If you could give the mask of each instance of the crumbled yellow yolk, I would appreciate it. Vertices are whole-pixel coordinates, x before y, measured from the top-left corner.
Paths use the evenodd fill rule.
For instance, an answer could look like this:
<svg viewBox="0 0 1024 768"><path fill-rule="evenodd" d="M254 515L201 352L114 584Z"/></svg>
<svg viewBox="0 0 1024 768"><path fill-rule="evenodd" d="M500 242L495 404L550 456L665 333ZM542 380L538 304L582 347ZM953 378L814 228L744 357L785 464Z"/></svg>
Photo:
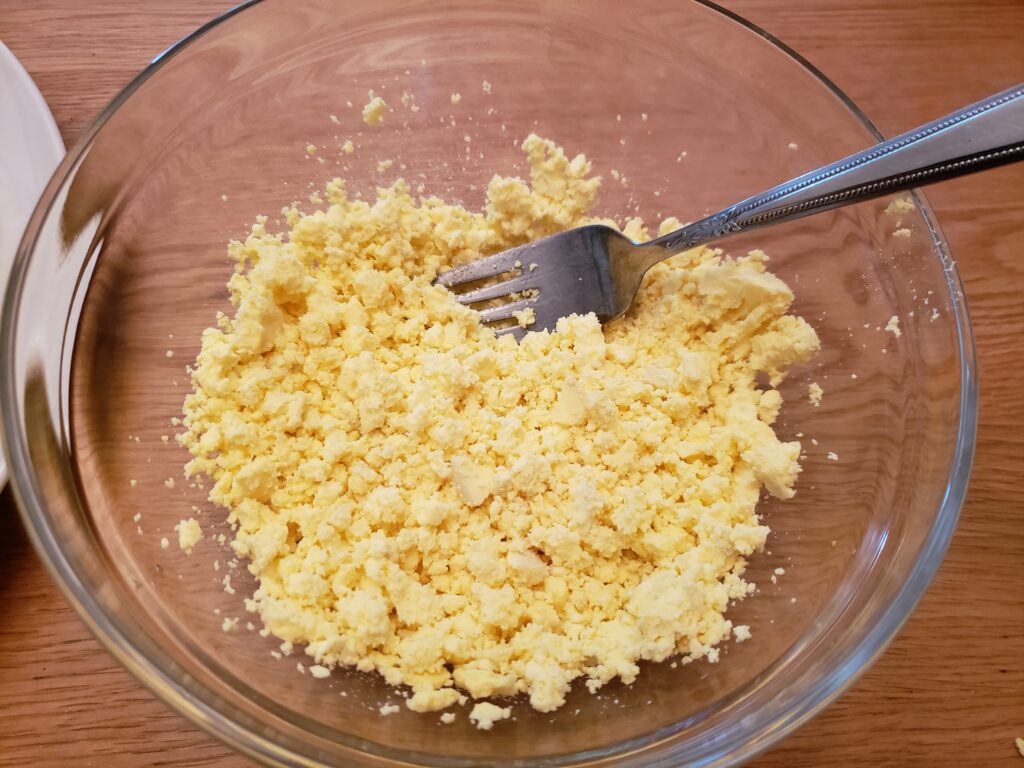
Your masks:
<svg viewBox="0 0 1024 768"><path fill-rule="evenodd" d="M640 660L712 657L732 630L726 606L754 589L742 579L747 557L763 548L768 530L754 512L762 486L780 499L792 496L801 445L778 440L771 426L782 403L778 391L754 384L763 371L775 387L790 364L810 357L819 341L808 323L789 314L791 290L766 270L762 252L734 260L706 247L690 251L652 269L631 312L603 329L593 315L565 317L554 331L498 338L444 288L431 285L437 271L586 222L600 184L583 155L570 160L552 143L531 135L522 145L530 161L530 182L494 176L480 214L431 198L415 201L401 179L371 203L347 198L340 180L329 185L330 207L305 215L290 210L287 238L269 234L260 219L245 242L230 244L237 268L228 285L236 314L204 332L180 440L194 455L186 470L214 478L210 500L227 508L235 531L233 547L260 582L251 603L271 633L290 643L302 643L319 665L350 665L411 687L410 709L429 712L453 705L465 691L476 699L522 693L542 712L558 708L576 677L595 690L611 679L634 680ZM503 710L477 706L480 726L493 724ZM623 230L637 240L648 237L641 222L632 219Z"/></svg>
<svg viewBox="0 0 1024 768"><path fill-rule="evenodd" d="M480 702L475 705L469 716L471 721L475 724L478 729L485 730L490 730L493 726L495 722L508 718L511 713L511 709L507 707L503 708L488 702Z"/></svg>
<svg viewBox="0 0 1024 768"><path fill-rule="evenodd" d="M911 211L916 210L916 206L912 199L908 196L892 199L885 209L885 214L896 215L907 213Z"/></svg>
<svg viewBox="0 0 1024 768"><path fill-rule="evenodd" d="M371 91L371 96L369 101L363 108L362 113L363 121L369 125L374 125L382 123L387 112L387 104L380 96L373 96Z"/></svg>
<svg viewBox="0 0 1024 768"><path fill-rule="evenodd" d="M810 403L815 407L819 407L824 393L823 388L816 382L811 382L808 387L808 395Z"/></svg>
<svg viewBox="0 0 1024 768"><path fill-rule="evenodd" d="M900 328L899 317L894 315L888 321L884 331L891 333L898 338L902 335L901 329Z"/></svg>
<svg viewBox="0 0 1024 768"><path fill-rule="evenodd" d="M191 553L193 549L203 538L203 533L200 524L193 518L182 520L174 526L178 534L178 538L179 548L189 554Z"/></svg>

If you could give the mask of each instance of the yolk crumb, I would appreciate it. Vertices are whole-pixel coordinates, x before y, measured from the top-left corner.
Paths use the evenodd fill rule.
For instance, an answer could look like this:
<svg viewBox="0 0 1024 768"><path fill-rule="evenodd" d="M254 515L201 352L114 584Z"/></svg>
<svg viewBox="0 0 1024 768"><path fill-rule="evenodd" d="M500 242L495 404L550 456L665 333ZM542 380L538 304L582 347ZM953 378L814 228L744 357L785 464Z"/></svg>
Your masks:
<svg viewBox="0 0 1024 768"><path fill-rule="evenodd" d="M178 538L179 548L189 555L195 546L203 537L203 533L200 524L193 518L181 520L175 527L178 534Z"/></svg>
<svg viewBox="0 0 1024 768"><path fill-rule="evenodd" d="M387 111L387 104L380 96L371 96L370 100L364 107L362 111L363 121L369 125L376 125L382 123Z"/></svg>
<svg viewBox="0 0 1024 768"><path fill-rule="evenodd" d="M511 712L511 708L503 708L488 702L480 702L475 705L469 716L470 720L481 730L490 730L493 726L495 722L508 718Z"/></svg>
<svg viewBox="0 0 1024 768"><path fill-rule="evenodd" d="M815 407L819 407L824 393L823 388L816 382L811 382L808 387L808 395L810 403Z"/></svg>

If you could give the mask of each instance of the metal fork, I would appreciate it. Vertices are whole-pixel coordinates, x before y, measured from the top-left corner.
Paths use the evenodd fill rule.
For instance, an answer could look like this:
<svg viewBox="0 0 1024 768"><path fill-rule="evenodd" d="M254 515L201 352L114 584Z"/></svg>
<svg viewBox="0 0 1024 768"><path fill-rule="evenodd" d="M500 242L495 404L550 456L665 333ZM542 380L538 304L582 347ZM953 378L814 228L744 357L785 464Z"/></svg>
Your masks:
<svg viewBox="0 0 1024 768"><path fill-rule="evenodd" d="M645 243L635 243L610 227L598 225L580 227L511 249L440 274L434 282L455 289L473 282L510 274L506 280L456 294L459 301L466 306L508 297L510 301L480 310L485 324L511 320L514 314L532 308L535 320L527 327L501 328L498 333L521 337L528 331L552 329L561 317L592 312L605 324L627 311L639 289L644 274L655 264L682 251L731 235L907 189L1024 159L1024 84L1020 84L935 121L768 190L675 231Z"/></svg>

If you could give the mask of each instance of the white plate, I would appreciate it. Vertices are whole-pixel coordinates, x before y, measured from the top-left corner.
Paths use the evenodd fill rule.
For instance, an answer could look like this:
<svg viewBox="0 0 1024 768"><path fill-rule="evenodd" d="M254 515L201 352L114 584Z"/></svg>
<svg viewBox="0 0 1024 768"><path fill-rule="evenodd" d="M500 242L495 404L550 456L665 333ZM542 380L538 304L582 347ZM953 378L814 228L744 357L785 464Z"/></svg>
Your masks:
<svg viewBox="0 0 1024 768"><path fill-rule="evenodd" d="M65 153L65 148L49 108L30 77L12 53L0 41L0 297L4 294L14 255L26 224L43 189ZM0 489L6 483L8 476L7 462L0 456Z"/></svg>

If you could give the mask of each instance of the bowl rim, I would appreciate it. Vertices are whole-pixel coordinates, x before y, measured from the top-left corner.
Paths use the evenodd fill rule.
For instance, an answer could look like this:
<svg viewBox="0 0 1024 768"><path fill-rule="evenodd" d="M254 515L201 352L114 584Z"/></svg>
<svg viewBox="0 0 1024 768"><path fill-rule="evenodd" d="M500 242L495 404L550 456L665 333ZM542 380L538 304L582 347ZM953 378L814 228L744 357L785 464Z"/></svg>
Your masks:
<svg viewBox="0 0 1024 768"><path fill-rule="evenodd" d="M48 217L65 178L77 165L100 130L124 102L168 61L218 26L264 0L247 0L210 20L160 53L110 101L78 138L52 176L36 206L17 249L3 305L0 358L5 364L0 375L0 409L3 444L11 471L11 484L22 521L38 555L72 608L104 648L143 685L177 713L238 752L269 765L328 765L292 750L229 717L194 695L132 644L118 624L101 610L77 579L52 531L46 525L42 501L31 480L31 464L19 423L13 371L6 363L13 357L15 316L27 267L43 221ZM913 612L940 565L953 535L966 494L976 439L978 411L977 361L970 315L960 276L930 205L919 190L910 192L928 229L935 252L944 268L954 318L960 362L960 413L956 440L944 496L933 524L905 582L880 619L836 669L824 676L776 721L758 724L744 744L729 752L709 755L696 765L718 768L739 765L762 753L803 726L842 695L884 651ZM690 0L762 38L809 73L838 99L871 135L881 141L883 135L852 99L808 60L766 30L710 0ZM672 754L653 755L655 765L672 765ZM585 759L595 755L577 752L575 756ZM574 758L563 754L558 762Z"/></svg>

